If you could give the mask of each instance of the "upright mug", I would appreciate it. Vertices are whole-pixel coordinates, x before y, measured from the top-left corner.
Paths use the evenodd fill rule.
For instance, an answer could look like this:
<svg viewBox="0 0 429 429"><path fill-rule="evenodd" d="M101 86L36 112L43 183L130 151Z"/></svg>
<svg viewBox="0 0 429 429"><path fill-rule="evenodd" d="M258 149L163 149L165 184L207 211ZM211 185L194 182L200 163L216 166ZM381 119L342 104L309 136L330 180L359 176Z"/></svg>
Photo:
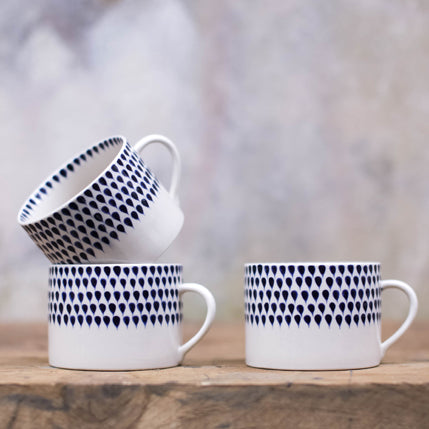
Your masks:
<svg viewBox="0 0 429 429"><path fill-rule="evenodd" d="M184 217L178 203L177 190L181 166L179 154L174 144L166 137L155 135L145 137L133 147L122 137L112 137L97 144L68 161L52 175L29 197L20 210L18 216L19 223L51 262L56 264L65 263L69 264L154 261L168 248L178 234L183 224ZM155 143L161 143L169 149L173 159L173 169L170 190L166 190L138 155L146 146Z"/></svg>
<svg viewBox="0 0 429 429"><path fill-rule="evenodd" d="M185 354L205 335L214 318L216 305L212 294L203 286L193 283L182 283L182 266L175 264L94 264L90 265L54 265L49 270L49 363L53 366L74 369L99 370L132 370L171 367L181 363ZM186 343L182 345L182 310L181 295L187 292L193 292L202 296L207 307L205 320L200 330Z"/></svg>
<svg viewBox="0 0 429 429"><path fill-rule="evenodd" d="M246 363L250 366L277 369L304 370L331 370L364 368L378 365L386 351L409 327L417 312L417 298L411 287L405 283L397 280L381 280L379 262L317 263L251 263L245 265L245 287ZM381 292L389 288L397 288L407 295L410 304L408 314L401 327L386 341L381 342Z"/></svg>

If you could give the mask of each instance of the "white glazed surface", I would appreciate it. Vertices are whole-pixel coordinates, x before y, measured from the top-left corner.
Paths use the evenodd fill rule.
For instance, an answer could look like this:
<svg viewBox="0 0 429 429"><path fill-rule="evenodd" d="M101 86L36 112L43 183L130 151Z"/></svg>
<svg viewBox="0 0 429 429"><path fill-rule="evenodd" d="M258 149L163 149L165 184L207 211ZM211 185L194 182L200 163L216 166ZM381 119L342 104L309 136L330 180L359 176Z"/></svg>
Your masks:
<svg viewBox="0 0 429 429"><path fill-rule="evenodd" d="M250 366L273 369L298 370L330 370L355 369L375 366L379 364L382 356L381 351L380 330L376 324L365 327L352 327L345 330L334 327L330 328L309 328L308 326L294 327L283 329L277 326L252 326L246 325L245 331L246 339L246 364Z"/></svg>
<svg viewBox="0 0 429 429"><path fill-rule="evenodd" d="M91 370L131 370L161 368L176 366L181 362L183 356L179 351L182 337L180 324L170 327L161 326L141 327L130 326L126 328L122 327L111 329L104 326L60 327L49 324L49 364L56 367Z"/></svg>

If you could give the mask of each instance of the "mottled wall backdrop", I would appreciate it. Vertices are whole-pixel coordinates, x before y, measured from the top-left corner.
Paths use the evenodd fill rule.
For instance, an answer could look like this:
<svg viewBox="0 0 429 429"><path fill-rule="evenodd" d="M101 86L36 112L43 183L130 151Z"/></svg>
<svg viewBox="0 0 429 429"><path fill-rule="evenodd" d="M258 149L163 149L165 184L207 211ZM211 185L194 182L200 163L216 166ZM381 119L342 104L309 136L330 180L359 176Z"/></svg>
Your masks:
<svg viewBox="0 0 429 429"><path fill-rule="evenodd" d="M132 142L149 133L164 133L176 142L183 157L181 203L187 218L180 237L161 259L185 264L185 279L205 283L217 297L219 318L243 317L243 262L248 261L381 260L385 277L401 278L414 286L421 301L419 317L429 317L429 143L429 4L421 0L302 1L116 0L61 1L47 0L5 0L0 3L0 139L1 143L0 320L46 319L48 262L17 224L15 215L24 199L50 172L75 153L108 136L122 133ZM169 181L170 160L164 148L150 148L143 156L165 183ZM406 305L404 297L388 292L382 309L391 317L403 317Z"/></svg>

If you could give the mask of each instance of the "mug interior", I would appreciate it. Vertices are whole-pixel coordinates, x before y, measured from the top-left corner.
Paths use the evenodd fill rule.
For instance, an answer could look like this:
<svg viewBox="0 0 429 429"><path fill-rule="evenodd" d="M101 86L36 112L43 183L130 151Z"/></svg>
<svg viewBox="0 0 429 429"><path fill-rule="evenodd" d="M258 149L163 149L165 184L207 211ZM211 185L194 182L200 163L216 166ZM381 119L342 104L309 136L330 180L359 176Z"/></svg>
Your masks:
<svg viewBox="0 0 429 429"><path fill-rule="evenodd" d="M33 193L27 200L22 207L18 215L18 222L23 225L38 221L57 211L83 191L103 173L110 164L114 161L121 151L126 141L123 137L114 137L103 141L94 146L67 162L61 167L41 185Z"/></svg>

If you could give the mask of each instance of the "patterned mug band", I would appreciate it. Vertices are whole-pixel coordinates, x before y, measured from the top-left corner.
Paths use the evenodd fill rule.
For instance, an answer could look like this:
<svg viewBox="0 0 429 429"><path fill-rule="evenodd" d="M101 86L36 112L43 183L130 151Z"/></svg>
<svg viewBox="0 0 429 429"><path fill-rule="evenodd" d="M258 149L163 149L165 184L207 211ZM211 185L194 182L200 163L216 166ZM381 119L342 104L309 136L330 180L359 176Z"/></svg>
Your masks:
<svg viewBox="0 0 429 429"><path fill-rule="evenodd" d="M266 323L291 326L292 322L298 326L303 323L309 326L313 323L320 327L322 323L330 326L334 323L340 326L344 323L349 326L353 324L357 326L378 322L381 318L380 264L356 265L351 264L334 266L318 265L270 265L254 264L245 266L245 319L247 323L265 325Z"/></svg>

